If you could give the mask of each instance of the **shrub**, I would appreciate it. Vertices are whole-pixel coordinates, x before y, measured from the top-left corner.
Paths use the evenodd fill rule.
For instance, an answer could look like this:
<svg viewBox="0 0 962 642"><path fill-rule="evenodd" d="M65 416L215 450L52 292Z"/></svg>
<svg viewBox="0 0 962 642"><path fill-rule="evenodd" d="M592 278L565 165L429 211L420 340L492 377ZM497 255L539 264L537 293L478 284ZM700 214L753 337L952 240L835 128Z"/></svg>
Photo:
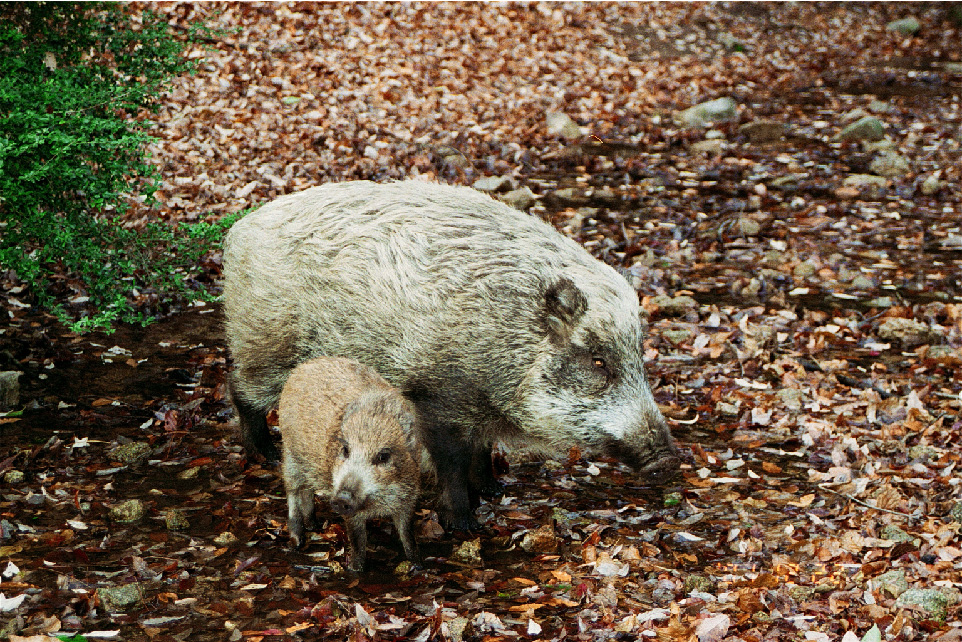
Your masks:
<svg viewBox="0 0 962 642"><path fill-rule="evenodd" d="M107 327L117 321L147 321L149 317L138 303L138 292L150 287L165 295L180 293L196 298L205 292L189 290L189 277L211 241L216 243L227 223L172 227L157 222L141 230L125 229L120 219L132 197L139 194L148 201L158 185L156 169L147 162L145 122L135 117L145 108L151 108L171 77L192 70L193 63L182 56L185 47L206 32L200 25L178 38L159 14L112 3L58 2L1 2L0 7L0 267L14 271L40 305L51 311L76 331Z"/></svg>

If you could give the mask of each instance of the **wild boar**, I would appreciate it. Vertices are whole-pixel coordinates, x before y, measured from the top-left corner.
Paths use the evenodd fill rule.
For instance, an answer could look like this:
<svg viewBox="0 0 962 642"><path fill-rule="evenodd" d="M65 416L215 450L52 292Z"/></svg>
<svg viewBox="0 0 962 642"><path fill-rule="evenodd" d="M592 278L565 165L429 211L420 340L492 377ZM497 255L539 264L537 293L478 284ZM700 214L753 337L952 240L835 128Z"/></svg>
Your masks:
<svg viewBox="0 0 962 642"><path fill-rule="evenodd" d="M229 382L246 446L270 456L276 453L264 417L278 397L289 373L299 363L320 355L349 357L371 366L415 404L424 427L425 443L437 467L442 521L452 529L474 528L471 495L497 492L490 470L490 449L493 441L539 448L558 456L574 445L616 457L630 465L649 483L661 483L677 471L680 455L646 380L643 357L643 331L637 294L616 270L592 257L585 249L544 222L471 189L414 180L383 184L362 181L323 185L279 198L236 222L226 237L224 251L226 334L235 365Z"/></svg>
<svg viewBox="0 0 962 642"><path fill-rule="evenodd" d="M334 511L345 518L350 547L350 568L358 573L364 569L367 537L366 522L375 517L391 517L407 557L416 564L420 563L417 545L412 533L412 519L423 479L434 473L430 459L419 438L417 416L414 406L371 368L351 360L339 358L317 358L299 365L291 373L281 393L278 416L282 440L284 477L288 501L289 533L296 547L303 545L306 529L315 529L314 496L316 492L325 495Z"/></svg>

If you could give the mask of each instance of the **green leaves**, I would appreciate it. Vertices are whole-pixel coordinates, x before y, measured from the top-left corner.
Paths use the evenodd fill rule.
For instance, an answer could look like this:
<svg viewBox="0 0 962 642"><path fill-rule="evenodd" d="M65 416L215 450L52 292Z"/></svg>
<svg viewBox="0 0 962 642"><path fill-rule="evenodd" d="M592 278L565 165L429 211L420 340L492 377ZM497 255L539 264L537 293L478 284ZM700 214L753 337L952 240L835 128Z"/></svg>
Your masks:
<svg viewBox="0 0 962 642"><path fill-rule="evenodd" d="M198 261L197 252L184 247L192 233L157 225L142 232L121 228L118 217L125 211L129 196L139 192L149 198L156 186L156 169L147 162L146 145L154 139L143 132L143 123L133 118L142 108L150 108L171 77L192 69L194 63L181 56L190 39L172 38L167 23L154 11L128 15L126 6L109 3L69 3L7 3L0 26L0 268L13 270L30 286L38 304L53 311L76 331L108 326L116 321L144 321L133 300L133 290L153 285L168 294L186 289L182 261ZM70 300L85 302L86 316L66 311ZM203 238L208 241L215 228L204 228Z"/></svg>

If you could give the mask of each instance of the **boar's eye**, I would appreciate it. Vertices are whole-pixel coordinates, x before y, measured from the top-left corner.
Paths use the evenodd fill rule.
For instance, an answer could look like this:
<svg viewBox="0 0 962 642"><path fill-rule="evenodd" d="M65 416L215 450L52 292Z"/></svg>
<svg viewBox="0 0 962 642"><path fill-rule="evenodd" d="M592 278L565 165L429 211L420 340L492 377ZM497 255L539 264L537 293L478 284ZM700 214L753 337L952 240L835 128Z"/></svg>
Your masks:
<svg viewBox="0 0 962 642"><path fill-rule="evenodd" d="M606 377L610 376L610 372L604 359L595 355L592 359L592 364L593 368L601 373L603 373Z"/></svg>
<svg viewBox="0 0 962 642"><path fill-rule="evenodd" d="M347 459L350 455L350 450L349 446L345 443L343 443L341 447L341 449L340 454L342 458Z"/></svg>
<svg viewBox="0 0 962 642"><path fill-rule="evenodd" d="M374 465L385 465L390 461L391 457L391 451L388 449L383 449L376 454L374 458Z"/></svg>

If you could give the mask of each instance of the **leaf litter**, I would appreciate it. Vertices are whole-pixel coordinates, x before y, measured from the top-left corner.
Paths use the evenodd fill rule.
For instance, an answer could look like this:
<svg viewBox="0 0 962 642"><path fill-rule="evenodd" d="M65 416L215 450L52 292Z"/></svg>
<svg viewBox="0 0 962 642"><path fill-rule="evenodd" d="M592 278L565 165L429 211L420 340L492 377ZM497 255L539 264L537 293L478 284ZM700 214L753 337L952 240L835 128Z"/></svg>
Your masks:
<svg viewBox="0 0 962 642"><path fill-rule="evenodd" d="M426 570L410 573L386 523L371 529L373 572L356 578L343 574L345 535L339 521L321 505L321 528L303 552L288 549L283 485L276 469L248 461L234 438L223 378L229 368L218 306L191 307L145 329L124 327L111 336L74 336L32 308L21 284L4 274L1 294L11 322L0 334L3 370L21 370L21 405L0 418L0 544L3 635L30 640L56 635L149 640L329 640L692 639L707 641L935 639L952 642L962 626L962 494L959 470L962 393L962 271L959 176L959 28L945 5L667 4L160 4L176 27L198 17L237 31L189 54L204 59L197 75L180 79L152 117L153 155L164 177L160 212L172 221L226 214L326 180L424 178L467 184L498 176L496 197L526 187L538 214L629 276L650 319L646 358L658 400L689 457L677 484L654 490L617 462L572 451L541 462L516 452L498 455L507 495L480 508L482 535L462 541L442 530L429 504L416 517ZM729 96L736 113L694 125L678 124L678 113ZM882 140L852 140L839 133L868 116L882 120ZM915 36L885 28L908 12L921 23ZM156 214L134 206L131 226ZM217 279L217 256L206 267Z"/></svg>

